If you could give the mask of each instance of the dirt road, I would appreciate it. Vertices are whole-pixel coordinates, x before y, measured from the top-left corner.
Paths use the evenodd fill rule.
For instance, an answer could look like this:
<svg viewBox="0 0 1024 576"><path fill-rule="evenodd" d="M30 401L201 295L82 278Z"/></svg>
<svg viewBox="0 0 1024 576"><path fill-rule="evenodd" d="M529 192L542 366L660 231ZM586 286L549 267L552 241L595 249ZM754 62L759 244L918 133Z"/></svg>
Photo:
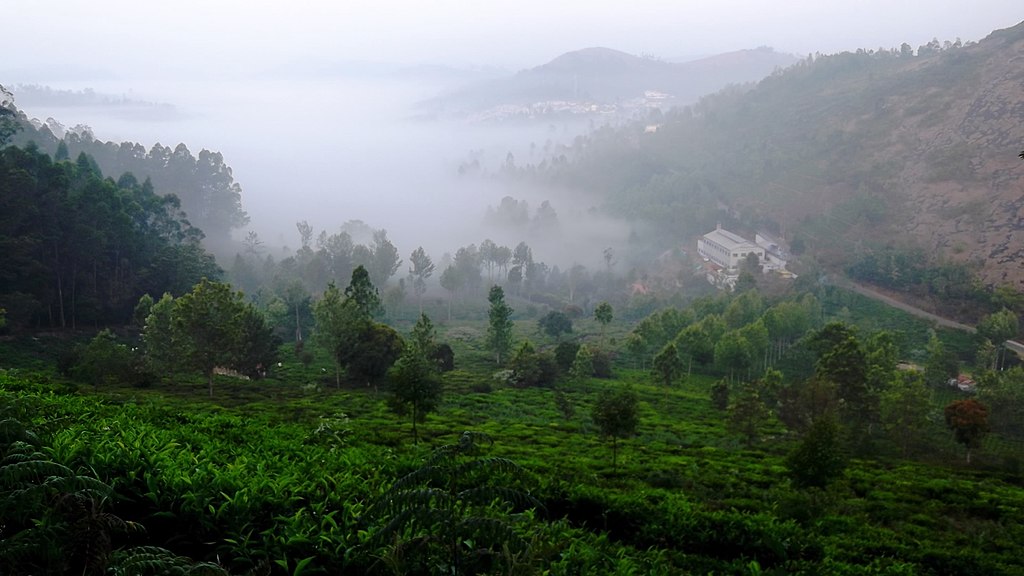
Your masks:
<svg viewBox="0 0 1024 576"><path fill-rule="evenodd" d="M938 325L955 329L966 331L970 333L975 333L976 329L972 326L957 322L953 320L941 317L890 297L865 286L855 283L845 278L837 280L836 284L841 287L846 288L873 299L881 301L893 307L900 309L918 317L934 322Z"/></svg>

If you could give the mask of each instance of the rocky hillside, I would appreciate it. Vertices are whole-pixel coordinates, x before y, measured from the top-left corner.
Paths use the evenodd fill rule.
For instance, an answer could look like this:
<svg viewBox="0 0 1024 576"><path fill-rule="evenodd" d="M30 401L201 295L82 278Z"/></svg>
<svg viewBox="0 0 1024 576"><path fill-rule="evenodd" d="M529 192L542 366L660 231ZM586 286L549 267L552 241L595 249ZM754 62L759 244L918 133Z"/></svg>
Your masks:
<svg viewBox="0 0 1024 576"><path fill-rule="evenodd" d="M670 115L651 133L650 121L623 130L598 132L565 154L573 161L545 166L541 173L559 182L604 193L608 208L676 232L680 241L726 217L742 228L768 227L804 245L826 265L841 267L872 251L896 248L920 250L933 259L969 263L987 283L1008 283L1024 287L1024 162L1017 156L1024 147L1024 26L1024 22L975 42L933 43L920 47L813 57L761 81L755 88L726 90Z"/></svg>

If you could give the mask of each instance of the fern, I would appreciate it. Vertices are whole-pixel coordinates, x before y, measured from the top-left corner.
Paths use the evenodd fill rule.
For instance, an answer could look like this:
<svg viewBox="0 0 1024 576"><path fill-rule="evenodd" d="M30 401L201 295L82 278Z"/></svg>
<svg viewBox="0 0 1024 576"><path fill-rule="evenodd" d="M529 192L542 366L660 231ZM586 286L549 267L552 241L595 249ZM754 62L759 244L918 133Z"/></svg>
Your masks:
<svg viewBox="0 0 1024 576"><path fill-rule="evenodd" d="M114 554L109 571L110 576L225 576L229 573L215 563L196 563L185 557L179 556L163 548L148 546L141 546Z"/></svg>
<svg viewBox="0 0 1024 576"><path fill-rule="evenodd" d="M526 471L509 459L478 456L484 447L493 444L491 438L482 433L464 432L456 443L443 446L435 450L422 467L397 480L392 487L367 509L363 519L364 524L377 524L363 545L350 551L354 558L369 555L369 550L384 548L384 552L372 555L396 573L426 570L459 574L486 571L488 565L502 557L511 557L506 552L522 553L529 545L517 532L515 518L508 515L508 509L542 508L541 503L527 492L515 487L496 484L499 479L522 479ZM440 560L444 562L443 566L433 566Z"/></svg>

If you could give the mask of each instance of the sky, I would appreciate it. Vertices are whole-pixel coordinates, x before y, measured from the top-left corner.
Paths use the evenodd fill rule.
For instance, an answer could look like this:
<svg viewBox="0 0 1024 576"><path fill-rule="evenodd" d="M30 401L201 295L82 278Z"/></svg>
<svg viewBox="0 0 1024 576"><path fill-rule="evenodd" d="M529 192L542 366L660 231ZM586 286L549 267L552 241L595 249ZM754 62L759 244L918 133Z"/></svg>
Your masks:
<svg viewBox="0 0 1024 576"><path fill-rule="evenodd" d="M115 75L240 75L317 62L360 61L495 66L516 70L541 64L567 51L596 45L668 58L705 55L767 45L781 52L799 54L898 46L905 41L916 47L933 38L978 40L995 29L1009 27L1024 19L1024 7L1019 0L843 0L617 0L510 1L472 0L349 0L342 1L180 0L173 2L140 2L136 0L66 0L59 2L4 0L4 19L18 24L5 26L0 43L6 62L0 62L0 71L39 69L104 72Z"/></svg>
<svg viewBox="0 0 1024 576"><path fill-rule="evenodd" d="M597 46L674 60L765 46L800 56L866 48L896 48L905 41L915 48L932 40L980 40L992 31L1016 25L1024 16L1022 0L845 0L616 0L517 0L343 0L339 1L189 0L154 2L135 0L0 0L4 23L0 39L0 85L39 84L66 90L84 90L173 105L176 115L161 119L119 115L112 107L22 108L30 117L54 117L67 126L88 124L100 140L187 145L195 153L204 148L222 152L243 190L243 203L255 228L271 243L296 245L295 221L307 220L319 230L335 230L348 219L363 219L376 228L387 228L403 254L430 237L434 256L494 233L482 227L457 228L452 221L475 223L507 193L530 201L532 207L549 198L562 218L589 208L538 190L513 191L456 178L456 168L470 153L496 165L511 151L519 158L553 138L571 142L578 127L487 128L410 122L412 103L436 95L444 86L419 78L374 77L365 73L373 64L438 65L472 69L515 71L540 65L568 51ZM602 248L616 240L579 229L571 235L599 266ZM629 231L601 222L590 230L624 239Z"/></svg>

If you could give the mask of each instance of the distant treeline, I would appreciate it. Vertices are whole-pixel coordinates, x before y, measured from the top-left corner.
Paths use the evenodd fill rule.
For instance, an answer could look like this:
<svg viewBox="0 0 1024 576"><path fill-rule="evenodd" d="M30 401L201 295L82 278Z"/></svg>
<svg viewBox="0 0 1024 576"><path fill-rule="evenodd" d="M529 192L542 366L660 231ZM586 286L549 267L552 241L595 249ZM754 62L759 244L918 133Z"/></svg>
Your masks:
<svg viewBox="0 0 1024 576"><path fill-rule="evenodd" d="M183 142L173 148L156 143L148 151L140 143L126 142L119 143L98 141L89 130L69 131L60 138L45 125L37 128L21 113L17 119L21 129L12 137L12 143L23 147L33 141L40 149L59 161L75 158L85 152L106 175L131 173L142 179L151 179L154 188L162 194L174 194L180 200L181 208L192 225L202 230L206 237L208 246L222 246L228 242L231 231L248 224L248 218L241 204L241 187L234 181L231 168L225 162L221 153L203 149L195 157Z"/></svg>

